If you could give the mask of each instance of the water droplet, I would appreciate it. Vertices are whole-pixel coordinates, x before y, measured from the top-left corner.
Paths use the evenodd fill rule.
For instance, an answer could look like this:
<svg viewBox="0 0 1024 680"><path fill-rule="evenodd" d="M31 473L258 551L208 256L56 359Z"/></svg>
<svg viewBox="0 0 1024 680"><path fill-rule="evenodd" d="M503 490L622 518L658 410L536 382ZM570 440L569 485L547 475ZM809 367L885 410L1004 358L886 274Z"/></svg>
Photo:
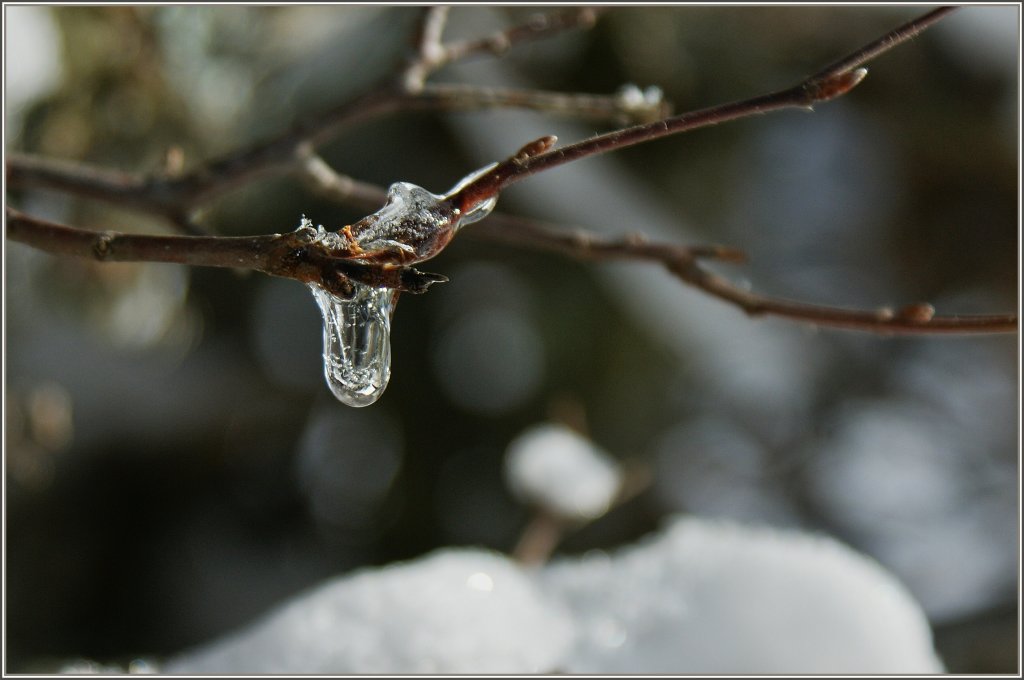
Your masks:
<svg viewBox="0 0 1024 680"><path fill-rule="evenodd" d="M385 390L390 376L391 355L390 340L390 325L395 290L388 288L376 288L353 281L354 293L350 299L341 298L311 283L310 288L321 311L324 323L323 350L325 378L333 394L343 403L350 406L361 407L374 403Z"/></svg>
<svg viewBox="0 0 1024 680"><path fill-rule="evenodd" d="M460 228L466 225L480 220L487 216L493 209L497 202L498 196L496 195L478 204L460 216L457 228ZM443 198L447 198L452 197L469 184L493 169L497 164L493 163L469 174L457 182L455 186L446 193Z"/></svg>
<svg viewBox="0 0 1024 680"><path fill-rule="evenodd" d="M494 196L478 204L463 214L459 223L459 227L478 221L490 214L497 202L497 196Z"/></svg>
<svg viewBox="0 0 1024 680"><path fill-rule="evenodd" d="M442 250L461 226L480 220L491 212L497 201L497 195L485 200L460 215L450 198L469 183L494 167L493 163L465 177L446 195L439 196L411 183L399 182L390 186L386 203L381 209L352 225L345 233L329 232L318 226L314 233L312 222L303 215L299 231L330 249L344 250L350 246L346 239L353 238L362 250L378 257L377 261L407 264L429 259ZM390 323L395 290L390 288L376 288L351 280L354 293L347 299L338 297L315 284L309 284L324 320L324 340L323 351L326 380L334 395L346 405L361 407L374 403L384 391L390 376Z"/></svg>

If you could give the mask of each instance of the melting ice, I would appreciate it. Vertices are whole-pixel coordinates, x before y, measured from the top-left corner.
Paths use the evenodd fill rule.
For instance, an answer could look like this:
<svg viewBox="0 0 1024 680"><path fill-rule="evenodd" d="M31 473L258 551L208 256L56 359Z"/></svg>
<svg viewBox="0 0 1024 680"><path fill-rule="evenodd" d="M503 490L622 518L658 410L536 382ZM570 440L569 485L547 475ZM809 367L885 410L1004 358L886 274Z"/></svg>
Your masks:
<svg viewBox="0 0 1024 680"><path fill-rule="evenodd" d="M309 284L323 317L323 354L325 379L334 396L349 406L362 407L373 403L380 397L387 385L390 375L391 356L390 339L390 324L395 290L388 288L376 288L353 281L354 293L351 299L343 299L313 284Z"/></svg>
<svg viewBox="0 0 1024 680"><path fill-rule="evenodd" d="M384 287L379 288L350 280L354 292L350 298L342 298L312 283L310 287L323 318L323 353L325 378L333 394L344 404L356 407L369 406L383 394L389 380L391 363L390 330L391 317L397 296L395 289ZM414 251L419 255L426 254L435 235L447 227L453 231L488 215L496 203L496 196L481 203L461 215L444 202L490 167L475 172L463 179L444 196L435 195L418 186L402 182L389 187L387 204L367 219L369 228L355 238L364 249L389 248ZM318 237L330 245L340 238L337 234L318 229ZM303 227L309 223L303 219Z"/></svg>

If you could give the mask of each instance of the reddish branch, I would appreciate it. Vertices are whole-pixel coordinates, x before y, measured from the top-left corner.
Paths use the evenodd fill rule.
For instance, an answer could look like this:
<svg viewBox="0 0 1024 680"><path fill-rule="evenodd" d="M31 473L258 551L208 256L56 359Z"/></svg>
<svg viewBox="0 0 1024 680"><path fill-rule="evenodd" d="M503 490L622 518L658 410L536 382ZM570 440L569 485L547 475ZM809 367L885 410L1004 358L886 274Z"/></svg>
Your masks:
<svg viewBox="0 0 1024 680"><path fill-rule="evenodd" d="M511 245L543 250L589 260L636 260L660 264L681 280L715 297L734 304L750 315L776 316L823 326L892 334L981 333L1012 332L1017 331L1017 317L1013 314L936 316L931 306L924 303L913 303L896 310L886 307L873 310L862 310L810 304L763 295L747 290L712 272L701 264L701 260L742 261L743 254L724 246L686 246L648 241L640 236L622 239L608 239L583 231L570 232L536 221L497 213L474 229L475 235Z"/></svg>
<svg viewBox="0 0 1024 680"><path fill-rule="evenodd" d="M398 110L446 110L517 106L582 115L645 117L650 111L637 111L615 98L425 84L425 78L442 66L475 54L498 54L514 44L593 23L595 11L583 8L550 14L483 39L444 43L442 37L447 9L427 8L416 37L416 53L397 77L311 121L298 124L275 139L209 162L182 176L128 174L20 155L7 158L8 185L45 188L113 203L166 217L181 228L195 231L191 216L196 207L263 173L294 171L318 192L333 199L375 208L384 201L384 189L340 175L316 154L315 147L356 122ZM852 310L772 298L743 289L701 266L701 259L739 260L740 252L724 247L689 247L648 242L640 238L606 239L582 232L568 233L534 221L494 214L475 229L482 237L587 259L631 259L659 263L683 281L755 315L773 315L823 326L851 328L880 333L983 333L1016 331L1016 315L936 316L931 306L920 302L900 309ZM7 237L55 254L91 257L105 261L151 261L251 269L335 288L348 278L418 292L441 278L401 266L367 267L327 251L308 230L255 237L145 236L83 230L38 219L7 208ZM554 138L538 139L465 186L451 198L465 211L497 194L508 184L567 162L669 135L779 109L810 106L845 94L865 76L864 63L916 35L953 10L942 8L901 26L789 89L619 130L560 148L551 148Z"/></svg>
<svg viewBox="0 0 1024 680"><path fill-rule="evenodd" d="M669 118L601 135L527 159L520 163L500 166L463 189L470 202L486 200L510 184L535 174L569 162L663 137L743 118L790 108L810 108L814 105L846 94L866 76L867 70L860 67L875 57L914 37L957 8L943 7L902 25L790 88L740 101L690 112Z"/></svg>

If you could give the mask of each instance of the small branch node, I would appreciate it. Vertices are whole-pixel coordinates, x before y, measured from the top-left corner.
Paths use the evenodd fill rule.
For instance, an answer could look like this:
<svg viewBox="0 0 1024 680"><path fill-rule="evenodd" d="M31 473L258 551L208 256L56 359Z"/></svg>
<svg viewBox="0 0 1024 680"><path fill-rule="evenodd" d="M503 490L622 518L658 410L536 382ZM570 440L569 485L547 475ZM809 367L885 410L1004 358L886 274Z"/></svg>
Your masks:
<svg viewBox="0 0 1024 680"><path fill-rule="evenodd" d="M928 323L935 315L935 309L930 303L915 303L907 306L900 309L897 315L900 320L918 323Z"/></svg>
<svg viewBox="0 0 1024 680"><path fill-rule="evenodd" d="M97 260L104 260L110 255L113 242L117 236L116 233L107 231L99 234L95 238L92 249Z"/></svg>
<svg viewBox="0 0 1024 680"><path fill-rule="evenodd" d="M849 71L828 75L821 79L814 79L808 82L804 88L812 103L831 100L846 94L861 82L867 74L867 69L862 67Z"/></svg>

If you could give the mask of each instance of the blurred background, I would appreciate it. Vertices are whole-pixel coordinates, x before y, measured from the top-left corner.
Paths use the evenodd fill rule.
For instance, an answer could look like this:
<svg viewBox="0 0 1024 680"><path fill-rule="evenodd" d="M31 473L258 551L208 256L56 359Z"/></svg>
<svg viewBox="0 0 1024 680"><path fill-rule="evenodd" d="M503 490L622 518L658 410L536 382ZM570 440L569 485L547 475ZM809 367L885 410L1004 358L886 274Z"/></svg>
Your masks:
<svg viewBox="0 0 1024 680"><path fill-rule="evenodd" d="M403 296L394 315L392 382L377 405L355 410L335 402L322 380L320 317L308 289L292 280L170 265L102 264L54 257L5 242L5 457L7 670L51 670L75 656L125 663L139 655L158 658L227 632L325 577L461 544L511 550L529 515L504 487L504 448L524 428L549 419L572 423L621 460L649 466L656 480L647 491L565 541L564 554L614 548L647 534L669 514L685 513L829 533L874 557L896 574L925 608L950 671L1016 671L1019 567L1019 336L889 338L753 318L685 287L650 265L586 263L487 243L468 230L428 268L452 279L421 297ZM751 263L718 270L763 292L814 302L870 307L930 301L940 313L995 313L1018 309L1019 15L1012 6L967 8L870 65L870 76L849 96L806 112L790 111L724 125L560 167L506 190L497 209L610 234L642 233L679 243L721 242L747 251ZM171 146L183 149L186 167L261 139L364 90L407 57L418 9L406 7L5 7L6 148L136 172L156 171ZM679 112L785 87L923 10L891 7L622 8L604 14L595 27L446 69L432 80L612 94L625 84L660 87ZM613 126L531 112L405 113L352 128L321 151L337 170L380 185L407 180L440 194L464 175L547 133L568 144ZM202 222L217 233L245 235L292 230L303 216L336 229L362 214L315 197L290 177L262 179L209 206ZM91 228L164 234L167 225L145 215L43 191L16 190L5 200L32 215ZM537 8L454 8L446 37L478 36L526 18Z"/></svg>

